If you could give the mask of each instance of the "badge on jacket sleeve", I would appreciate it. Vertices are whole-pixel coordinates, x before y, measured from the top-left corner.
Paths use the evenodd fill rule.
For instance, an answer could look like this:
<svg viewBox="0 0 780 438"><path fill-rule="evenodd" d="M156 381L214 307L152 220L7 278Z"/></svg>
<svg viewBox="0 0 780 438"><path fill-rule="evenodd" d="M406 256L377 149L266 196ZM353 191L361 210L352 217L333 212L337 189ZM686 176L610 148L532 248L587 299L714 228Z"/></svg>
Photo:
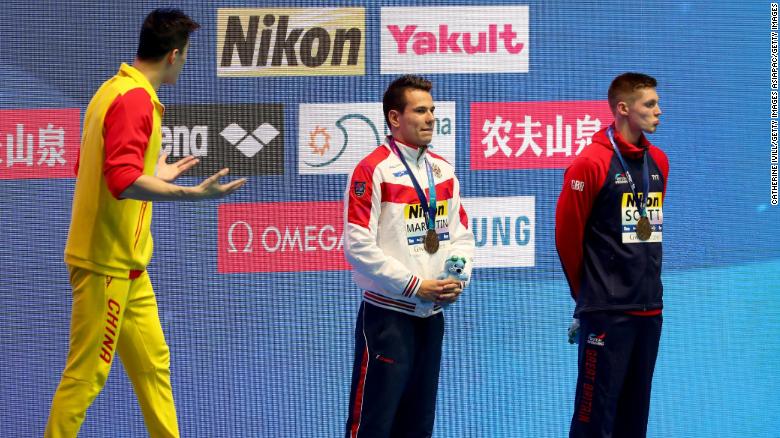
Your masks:
<svg viewBox="0 0 780 438"><path fill-rule="evenodd" d="M366 187L366 182L354 182L353 185L353 190L354 194L358 197L362 197L364 195Z"/></svg>

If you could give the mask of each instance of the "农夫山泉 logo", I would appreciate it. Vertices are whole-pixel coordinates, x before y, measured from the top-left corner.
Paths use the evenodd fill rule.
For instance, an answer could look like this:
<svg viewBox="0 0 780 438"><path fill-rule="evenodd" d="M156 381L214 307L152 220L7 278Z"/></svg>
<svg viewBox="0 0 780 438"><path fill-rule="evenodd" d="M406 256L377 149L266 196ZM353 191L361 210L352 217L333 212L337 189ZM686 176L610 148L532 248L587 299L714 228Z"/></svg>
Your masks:
<svg viewBox="0 0 780 438"><path fill-rule="evenodd" d="M231 168L231 176L272 175L280 175L284 173L283 108L282 104L240 104L228 105L206 104L204 105L169 105L166 109L161 132L163 150L169 153L169 163L191 154L199 159L200 163L185 175L209 176L225 167Z"/></svg>
<svg viewBox="0 0 780 438"><path fill-rule="evenodd" d="M416 73L488 73L509 72L520 73L529 72L529 6L465 6L458 7L386 7L381 10L381 74Z"/></svg>
<svg viewBox="0 0 780 438"><path fill-rule="evenodd" d="M217 9L217 76L304 76L327 75L363 75L365 71L365 8L284 8L252 9Z"/></svg>
<svg viewBox="0 0 780 438"><path fill-rule="evenodd" d="M383 142L387 131L381 103L340 103L336 104L300 104L299 111L298 168L300 174L349 174L362 158ZM430 146L430 150L455 165L455 102L435 102L434 135Z"/></svg>
<svg viewBox="0 0 780 438"><path fill-rule="evenodd" d="M317 202L241 203L220 204L218 212L218 273L319 271L348 270L349 266L346 262L342 249L343 219L343 203L339 201Z"/></svg>
<svg viewBox="0 0 780 438"><path fill-rule="evenodd" d="M556 168L564 168L591 143L593 135L612 121L612 116L607 101L554 101L552 102L480 102L471 104L471 126L470 165L472 170Z"/></svg>
<svg viewBox="0 0 780 438"><path fill-rule="evenodd" d="M80 143L80 111L76 109L15 109L13 110L0 110L0 179L61 178L75 178L74 168L78 158Z"/></svg>
<svg viewBox="0 0 780 438"><path fill-rule="evenodd" d="M475 237L476 251L475 257L478 261L480 267L533 267L535 263L535 197L530 196L510 197L463 198L462 203L469 218L469 226Z"/></svg>

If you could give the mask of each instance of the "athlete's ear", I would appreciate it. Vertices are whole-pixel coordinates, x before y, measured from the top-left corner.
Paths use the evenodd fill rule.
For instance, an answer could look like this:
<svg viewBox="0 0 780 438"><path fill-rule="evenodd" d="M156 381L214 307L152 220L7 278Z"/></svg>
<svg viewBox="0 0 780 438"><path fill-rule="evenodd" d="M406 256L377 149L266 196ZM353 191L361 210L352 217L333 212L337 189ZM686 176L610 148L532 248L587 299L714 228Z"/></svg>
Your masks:
<svg viewBox="0 0 780 438"><path fill-rule="evenodd" d="M391 126L391 127L398 128L400 125L399 119L400 115L401 115L399 111L393 109L388 112L388 119Z"/></svg>
<svg viewBox="0 0 780 438"><path fill-rule="evenodd" d="M181 55L179 49L175 48L168 52L166 56L166 60L169 65L173 65L177 59L177 57Z"/></svg>
<svg viewBox="0 0 780 438"><path fill-rule="evenodd" d="M621 101L617 103L616 108L616 112L621 115L625 117L628 116L629 109L628 104L627 102Z"/></svg>

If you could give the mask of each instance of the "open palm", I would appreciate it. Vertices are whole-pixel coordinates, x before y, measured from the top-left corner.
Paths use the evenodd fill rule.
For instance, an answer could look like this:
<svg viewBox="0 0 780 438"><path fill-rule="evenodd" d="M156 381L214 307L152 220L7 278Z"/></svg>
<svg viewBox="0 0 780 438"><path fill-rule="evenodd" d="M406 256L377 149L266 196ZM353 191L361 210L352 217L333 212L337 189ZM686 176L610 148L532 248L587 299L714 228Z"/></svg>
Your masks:
<svg viewBox="0 0 780 438"><path fill-rule="evenodd" d="M187 156L174 163L170 164L166 162L168 155L167 151L161 155L159 161L158 159L156 176L161 179L167 182L173 182L182 174L191 168L198 164L199 160L193 156Z"/></svg>

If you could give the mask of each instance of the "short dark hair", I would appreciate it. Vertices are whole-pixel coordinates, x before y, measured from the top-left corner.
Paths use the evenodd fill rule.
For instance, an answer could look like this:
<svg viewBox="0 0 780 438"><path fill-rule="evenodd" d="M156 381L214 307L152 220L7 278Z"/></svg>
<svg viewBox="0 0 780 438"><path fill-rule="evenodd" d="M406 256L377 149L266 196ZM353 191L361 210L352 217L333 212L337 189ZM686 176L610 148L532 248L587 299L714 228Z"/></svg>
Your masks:
<svg viewBox="0 0 780 438"><path fill-rule="evenodd" d="M405 99L404 94L407 89L414 89L429 92L433 88L432 82L420 76L412 75L403 75L391 82L385 92L383 98L383 108L385 120L388 127L390 127L389 118L389 111L396 110L402 113L407 103Z"/></svg>
<svg viewBox="0 0 780 438"><path fill-rule="evenodd" d="M608 103L614 115L618 102L623 101L635 91L644 88L657 88L657 83L656 79L646 74L633 72L626 72L613 79L608 91Z"/></svg>
<svg viewBox="0 0 780 438"><path fill-rule="evenodd" d="M191 33L198 29L200 25L178 9L160 8L154 10L148 14L143 23L140 34L138 47L136 56L140 59L156 61L161 59L173 49L183 50L187 43Z"/></svg>

